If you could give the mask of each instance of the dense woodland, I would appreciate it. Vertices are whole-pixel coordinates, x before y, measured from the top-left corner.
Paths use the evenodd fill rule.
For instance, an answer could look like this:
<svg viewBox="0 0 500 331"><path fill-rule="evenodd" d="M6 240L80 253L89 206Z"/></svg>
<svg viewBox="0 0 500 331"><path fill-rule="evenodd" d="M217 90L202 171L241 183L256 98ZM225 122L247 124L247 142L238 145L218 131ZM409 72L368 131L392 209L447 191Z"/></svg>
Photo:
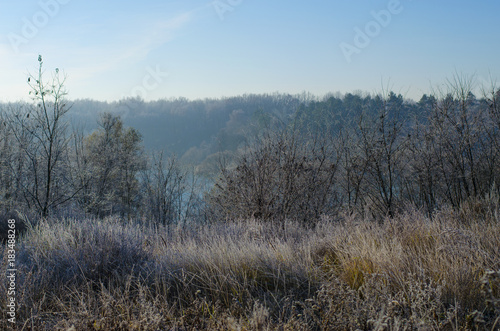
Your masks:
<svg viewBox="0 0 500 331"><path fill-rule="evenodd" d="M476 88L471 77L456 76L448 82L447 90L428 95L415 102L389 91L377 95L361 94L331 95L320 100L310 95L248 95L229 98L192 101L181 99L146 102L136 99L107 103L86 100L68 101L63 77L56 72L50 78L44 77L40 58L40 72L28 79L34 103L13 103L1 105L0 205L5 210L20 210L40 216L81 214L98 217L115 214L128 218L145 219L169 224L187 220L205 221L230 218L293 219L312 224L323 215L333 216L340 211L367 213L375 218L392 216L410 206L425 210L429 214L443 206L459 207L466 202L498 199L500 191L500 90L493 84L479 96L473 94Z"/></svg>

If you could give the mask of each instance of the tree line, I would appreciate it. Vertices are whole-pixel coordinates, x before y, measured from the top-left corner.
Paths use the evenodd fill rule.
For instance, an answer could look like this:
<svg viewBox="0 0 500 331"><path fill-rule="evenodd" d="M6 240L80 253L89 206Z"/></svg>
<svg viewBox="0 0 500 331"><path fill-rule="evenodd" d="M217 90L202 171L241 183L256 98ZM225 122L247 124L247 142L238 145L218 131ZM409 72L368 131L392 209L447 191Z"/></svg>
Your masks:
<svg viewBox="0 0 500 331"><path fill-rule="evenodd" d="M116 214L125 218L140 217L150 220L165 223L177 222L187 217L195 217L200 203L194 193L195 182L193 176L179 164L175 157L168 158L162 154L148 154L143 147L141 134L135 129L124 125L119 115L104 112L99 116L97 129L86 135L81 128L68 127L67 115L71 107L66 100L65 78L56 70L49 79L45 80L42 57L39 56L39 73L28 77L33 104L11 105L2 111L0 121L0 203L3 210L16 210L44 217L52 215L80 215L99 217Z"/></svg>
<svg viewBox="0 0 500 331"><path fill-rule="evenodd" d="M432 95L424 95L419 102L414 102L392 92L373 96L348 94L342 97L331 97L325 100L301 105L285 129L265 132L256 143L246 146L237 157L235 166L224 168L210 196L210 204L217 215L228 218L262 217L266 219L295 219L313 224L321 215L335 216L339 211L360 213L374 218L391 217L409 208L419 208L431 214L437 209L446 206L458 209L466 203L473 204L478 211L484 213L492 206L498 206L500 194L500 90L494 84L482 90L482 97L478 99L473 92L476 88L473 77L457 75L448 82L447 91L439 91Z"/></svg>
<svg viewBox="0 0 500 331"><path fill-rule="evenodd" d="M300 98L288 96L234 98L232 106L225 106L219 125L203 139L184 149L183 162L168 152L152 152L145 149L141 133L135 128L126 126L119 114L102 111L92 133L68 124L71 105L66 101L65 77L56 70L47 81L43 72L43 61L39 56L39 72L28 77L33 104L12 104L2 109L0 121L0 206L6 210L18 210L42 216L79 214L97 217L117 214L125 218L137 218L167 224L180 222L187 219L200 221L245 218L277 220L293 219L309 224L326 215L333 216L340 212L359 212L377 217L393 216L411 206L422 209L430 214L442 206L457 208L472 201L497 201L500 194L500 91L493 83L478 99L473 92L476 88L471 77L456 76L449 82L447 90L424 96L416 103L390 91L374 96L361 94L331 95L320 100L304 95ZM209 117L205 111L204 121L213 121L217 116ZM188 107L189 101L178 101L178 106ZM194 132L186 122L185 130ZM208 152L201 156L197 155L204 149ZM211 148L205 147L209 139ZM186 163L198 165L187 167Z"/></svg>

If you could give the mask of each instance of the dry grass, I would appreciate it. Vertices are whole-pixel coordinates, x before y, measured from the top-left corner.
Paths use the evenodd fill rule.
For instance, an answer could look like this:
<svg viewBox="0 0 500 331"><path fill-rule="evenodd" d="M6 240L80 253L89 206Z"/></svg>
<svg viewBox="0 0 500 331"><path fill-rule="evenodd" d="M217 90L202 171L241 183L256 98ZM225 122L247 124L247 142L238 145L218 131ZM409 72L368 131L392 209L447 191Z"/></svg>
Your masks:
<svg viewBox="0 0 500 331"><path fill-rule="evenodd" d="M18 305L16 328L20 330L200 330L344 330L424 330L435 329L452 330L479 329L492 330L500 328L500 221L497 214L472 218L462 211L443 210L430 219L417 212L411 212L381 223L374 223L355 216L344 217L339 221L322 220L314 229L306 229L295 223L276 224L253 221L170 228L156 228L112 219L75 221L39 222L18 245L17 260L18 276L16 297ZM0 283L0 305L6 306L6 281ZM12 326L3 318L0 328L7 329ZM5 273L7 257L4 249L2 269Z"/></svg>

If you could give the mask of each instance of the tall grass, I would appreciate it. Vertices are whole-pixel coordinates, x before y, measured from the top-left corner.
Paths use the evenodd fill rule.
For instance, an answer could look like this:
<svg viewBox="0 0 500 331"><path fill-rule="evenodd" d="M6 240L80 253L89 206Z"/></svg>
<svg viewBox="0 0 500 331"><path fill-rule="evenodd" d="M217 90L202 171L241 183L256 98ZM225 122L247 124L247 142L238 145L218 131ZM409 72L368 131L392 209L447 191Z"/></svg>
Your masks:
<svg viewBox="0 0 500 331"><path fill-rule="evenodd" d="M474 328L492 330L500 327L500 224L498 214L467 215L466 211L441 210L430 219L415 210L378 224L354 215L331 220L324 219L313 228L307 229L296 223L261 222L256 220L164 228L123 221L118 219L41 221L28 232L19 245L16 260L18 271L16 300L18 305L16 330L55 330L59 329L94 330L317 330L358 329L366 330L433 329L456 330ZM6 280L0 283L0 306L6 307ZM5 317L0 323L0 328L9 330L12 326ZM3 248L2 269L5 274L7 255Z"/></svg>

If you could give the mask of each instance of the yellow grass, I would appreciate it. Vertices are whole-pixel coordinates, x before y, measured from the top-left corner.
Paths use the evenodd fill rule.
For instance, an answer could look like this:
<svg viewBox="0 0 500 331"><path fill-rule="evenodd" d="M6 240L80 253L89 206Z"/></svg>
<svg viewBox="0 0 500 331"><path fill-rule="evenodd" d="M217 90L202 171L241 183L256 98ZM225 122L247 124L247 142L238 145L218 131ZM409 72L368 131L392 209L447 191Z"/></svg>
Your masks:
<svg viewBox="0 0 500 331"><path fill-rule="evenodd" d="M494 329L500 327L500 222L496 215L464 219L464 211L442 210L429 219L415 210L377 224L355 216L338 217L335 221L322 220L312 230L295 223L276 223L251 220L199 226L189 225L167 228L125 223L118 219L46 221L39 222L18 245L16 260L18 270L16 300L18 304L16 330L54 330L58 329L93 330L353 330L439 330ZM0 283L0 305L6 306L6 280ZM2 271L5 275L7 252L4 248ZM13 326L3 318L0 328L6 329Z"/></svg>

